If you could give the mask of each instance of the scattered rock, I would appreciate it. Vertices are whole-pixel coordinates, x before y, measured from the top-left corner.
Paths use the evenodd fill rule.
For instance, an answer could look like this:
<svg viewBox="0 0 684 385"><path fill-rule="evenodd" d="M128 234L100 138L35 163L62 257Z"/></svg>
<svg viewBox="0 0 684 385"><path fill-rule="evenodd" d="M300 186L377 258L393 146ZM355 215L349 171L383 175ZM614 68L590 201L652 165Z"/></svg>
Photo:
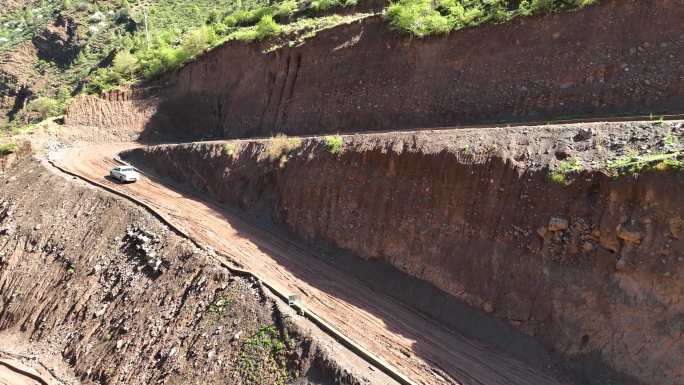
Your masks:
<svg viewBox="0 0 684 385"><path fill-rule="evenodd" d="M593 130L591 128L583 129L585 128L580 128L578 132L573 138L573 140L577 142L589 140L594 134Z"/></svg>
<svg viewBox="0 0 684 385"><path fill-rule="evenodd" d="M548 229L548 230L553 231L562 231L567 229L569 225L569 224L568 220L563 218L557 217L553 217L549 220Z"/></svg>
<svg viewBox="0 0 684 385"><path fill-rule="evenodd" d="M563 160L567 159L572 156L572 150L570 147L566 146L561 146L563 147L558 148L555 153L555 157L559 160Z"/></svg>
<svg viewBox="0 0 684 385"><path fill-rule="evenodd" d="M640 229L633 225L620 225L617 230L617 236L622 240L629 243L633 243L637 244L641 242L643 235Z"/></svg>
<svg viewBox="0 0 684 385"><path fill-rule="evenodd" d="M240 330L233 335L230 340L231 342L238 341L243 333L244 332Z"/></svg>

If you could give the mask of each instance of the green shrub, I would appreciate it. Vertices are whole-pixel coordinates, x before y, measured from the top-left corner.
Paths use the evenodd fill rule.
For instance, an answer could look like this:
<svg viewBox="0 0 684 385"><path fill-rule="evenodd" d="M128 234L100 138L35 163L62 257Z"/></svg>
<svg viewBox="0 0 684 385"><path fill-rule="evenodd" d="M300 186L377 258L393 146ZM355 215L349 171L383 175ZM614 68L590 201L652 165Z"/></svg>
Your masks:
<svg viewBox="0 0 684 385"><path fill-rule="evenodd" d="M111 68L99 68L94 73L89 76L85 89L88 94L100 94L106 92L119 86L125 81L122 75Z"/></svg>
<svg viewBox="0 0 684 385"><path fill-rule="evenodd" d="M262 40L268 37L279 35L281 32L281 27L273 19L271 15L264 15L256 26L256 37L258 40Z"/></svg>
<svg viewBox="0 0 684 385"><path fill-rule="evenodd" d="M549 178L552 182L563 185L567 185L569 183L568 182L564 173L556 171L549 173Z"/></svg>
<svg viewBox="0 0 684 385"><path fill-rule="evenodd" d="M430 0L400 0L399 2L391 4L387 11L386 16L389 20L392 27L409 32L416 36L422 36L447 33L452 29L449 20L433 8L433 2Z"/></svg>
<svg viewBox="0 0 684 385"><path fill-rule="evenodd" d="M519 5L518 9L518 13L525 16L533 15L543 13L557 12L577 8L582 8L597 3L599 0L522 0Z"/></svg>
<svg viewBox="0 0 684 385"><path fill-rule="evenodd" d="M572 159L560 162L558 169L554 171L549 174L549 179L554 182L560 184L566 185L570 182L567 179L567 174L578 171L582 169L582 166L580 160L576 158L572 158Z"/></svg>
<svg viewBox="0 0 684 385"><path fill-rule="evenodd" d="M241 29L232 33L228 36L228 39L249 42L257 40L262 40L270 37L279 35L282 30L279 24L274 21L271 15L267 15L262 17L262 18L256 26Z"/></svg>
<svg viewBox="0 0 684 385"><path fill-rule="evenodd" d="M328 136L324 137L324 141L326 145L328 150L333 154L337 154L341 152L343 144L343 139L340 135L337 135L333 136Z"/></svg>
<svg viewBox="0 0 684 385"><path fill-rule="evenodd" d="M310 5L309 8L317 12L325 11L332 8L339 7L343 7L354 6L358 3L356 0L313 0Z"/></svg>
<svg viewBox="0 0 684 385"><path fill-rule="evenodd" d="M37 113L40 115L41 119L45 119L52 116L56 116L61 114L62 110L58 101L54 99L47 97L40 97L29 103L28 107L29 111Z"/></svg>
<svg viewBox="0 0 684 385"><path fill-rule="evenodd" d="M554 12L583 7L596 3L599 0L522 0L517 9L510 8L509 0L400 0L390 4L385 15L392 27L418 36L437 35L472 26L476 26L486 22L501 22L506 21L517 15L527 16L541 13ZM321 1L334 1L332 0L317 0Z"/></svg>
<svg viewBox="0 0 684 385"><path fill-rule="evenodd" d="M296 374L288 368L287 363L288 352L296 347L296 340L288 337L287 332L281 333L273 324L262 327L246 339L242 345L235 364L235 368L247 384L257 384L282 385L292 383Z"/></svg>
<svg viewBox="0 0 684 385"><path fill-rule="evenodd" d="M0 144L0 156L5 156L13 153L17 151L18 147L15 143L8 143L4 144Z"/></svg>
<svg viewBox="0 0 684 385"><path fill-rule="evenodd" d="M290 138L285 135L281 133L271 138L267 144L267 154L269 159L273 161L276 160L282 160L283 157L295 150L299 148L302 144L301 139L297 138Z"/></svg>
<svg viewBox="0 0 684 385"><path fill-rule="evenodd" d="M133 76L137 72L139 67L138 58L134 56L134 55L127 51L122 51L117 53L113 61L113 70L121 75L129 77Z"/></svg>
<svg viewBox="0 0 684 385"><path fill-rule="evenodd" d="M616 177L635 174L647 170L663 171L674 170L680 170L684 169L684 160L680 159L684 155L683 151L671 153L657 153L641 155L628 156L624 156L608 163L607 168Z"/></svg>
<svg viewBox="0 0 684 385"><path fill-rule="evenodd" d="M222 23L229 27L237 27L252 26L258 23L263 17L271 15L275 12L271 7L262 7L252 10L241 10L233 13L225 18Z"/></svg>
<svg viewBox="0 0 684 385"><path fill-rule="evenodd" d="M235 152L235 148L236 148L235 144L231 142L230 142L223 144L223 151L226 155L231 156L233 156Z"/></svg>
<svg viewBox="0 0 684 385"><path fill-rule="evenodd" d="M285 0L278 6L276 11L275 14L279 16L290 16L294 14L299 8L299 5L296 0Z"/></svg>
<svg viewBox="0 0 684 385"><path fill-rule="evenodd" d="M180 55L176 55L183 61L195 57L210 48L218 39L212 27L208 26L204 26L195 30L194 30L187 34L187 35L183 41L181 48L183 51Z"/></svg>

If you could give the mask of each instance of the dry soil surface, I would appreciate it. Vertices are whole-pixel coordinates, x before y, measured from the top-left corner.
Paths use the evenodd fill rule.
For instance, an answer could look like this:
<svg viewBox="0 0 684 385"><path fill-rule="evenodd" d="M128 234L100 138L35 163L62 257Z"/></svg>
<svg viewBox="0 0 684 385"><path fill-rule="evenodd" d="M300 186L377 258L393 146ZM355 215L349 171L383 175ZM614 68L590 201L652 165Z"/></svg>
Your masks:
<svg viewBox="0 0 684 385"><path fill-rule="evenodd" d="M373 292L355 279L320 260L311 252L283 238L254 227L238 216L222 208L170 188L167 182L145 175L138 183L121 185L107 178L109 170L116 164L114 159L119 152L138 146L138 144L108 144L64 149L51 157L59 166L88 179L113 187L148 204L169 221L193 236L196 240L229 256L233 261L282 292L300 295L306 306L354 341L391 364L414 381L421 384L546 385L560 384L561 382L513 358L445 328L383 295Z"/></svg>

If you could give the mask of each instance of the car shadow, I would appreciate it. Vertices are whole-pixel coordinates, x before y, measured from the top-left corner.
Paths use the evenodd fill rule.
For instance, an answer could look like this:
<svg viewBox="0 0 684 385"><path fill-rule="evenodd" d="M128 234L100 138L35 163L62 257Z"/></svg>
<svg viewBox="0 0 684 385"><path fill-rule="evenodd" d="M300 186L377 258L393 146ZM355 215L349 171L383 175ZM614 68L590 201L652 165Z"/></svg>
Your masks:
<svg viewBox="0 0 684 385"><path fill-rule="evenodd" d="M136 182L128 182L122 181L118 179L114 178L110 175L106 175L105 177L104 175L104 179L108 181L116 184L123 185L135 183Z"/></svg>

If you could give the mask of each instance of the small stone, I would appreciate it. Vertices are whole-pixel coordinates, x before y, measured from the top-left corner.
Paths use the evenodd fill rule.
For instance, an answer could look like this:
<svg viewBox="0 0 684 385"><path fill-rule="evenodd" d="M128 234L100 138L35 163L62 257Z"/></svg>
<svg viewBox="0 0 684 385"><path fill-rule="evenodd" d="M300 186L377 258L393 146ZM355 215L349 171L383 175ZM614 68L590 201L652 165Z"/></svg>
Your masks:
<svg viewBox="0 0 684 385"><path fill-rule="evenodd" d="M37 231L41 229L41 225L39 224L37 224L33 227L34 231Z"/></svg>
<svg viewBox="0 0 684 385"><path fill-rule="evenodd" d="M576 135L574 136L573 140L577 142L589 140L594 134L594 131L590 128L586 129L580 128Z"/></svg>
<svg viewBox="0 0 684 385"><path fill-rule="evenodd" d="M589 242L585 242L584 244L583 242L582 248L584 252L589 252L593 250L594 248L594 246Z"/></svg>
<svg viewBox="0 0 684 385"><path fill-rule="evenodd" d="M102 316L106 312L107 308L106 306L103 306L100 310L94 313L94 318L97 318Z"/></svg>
<svg viewBox="0 0 684 385"><path fill-rule="evenodd" d="M629 225L620 225L617 230L617 236L624 241L629 243L633 243L637 244L641 242L643 235L637 227Z"/></svg>
<svg viewBox="0 0 684 385"><path fill-rule="evenodd" d="M569 225L569 224L568 220L563 218L557 217L552 217L549 221L548 226L548 230L553 231L562 231L567 229Z"/></svg>
<svg viewBox="0 0 684 385"><path fill-rule="evenodd" d="M230 340L231 342L236 341L238 341L243 333L243 331L239 331L233 335Z"/></svg>
<svg viewBox="0 0 684 385"><path fill-rule="evenodd" d="M559 160L564 160L570 158L572 155L572 151L569 147L565 146L563 146L555 151L555 157Z"/></svg>
<svg viewBox="0 0 684 385"><path fill-rule="evenodd" d="M623 271L626 269L627 265L625 260L624 259L620 259L616 262L616 266L615 266L617 271Z"/></svg>

